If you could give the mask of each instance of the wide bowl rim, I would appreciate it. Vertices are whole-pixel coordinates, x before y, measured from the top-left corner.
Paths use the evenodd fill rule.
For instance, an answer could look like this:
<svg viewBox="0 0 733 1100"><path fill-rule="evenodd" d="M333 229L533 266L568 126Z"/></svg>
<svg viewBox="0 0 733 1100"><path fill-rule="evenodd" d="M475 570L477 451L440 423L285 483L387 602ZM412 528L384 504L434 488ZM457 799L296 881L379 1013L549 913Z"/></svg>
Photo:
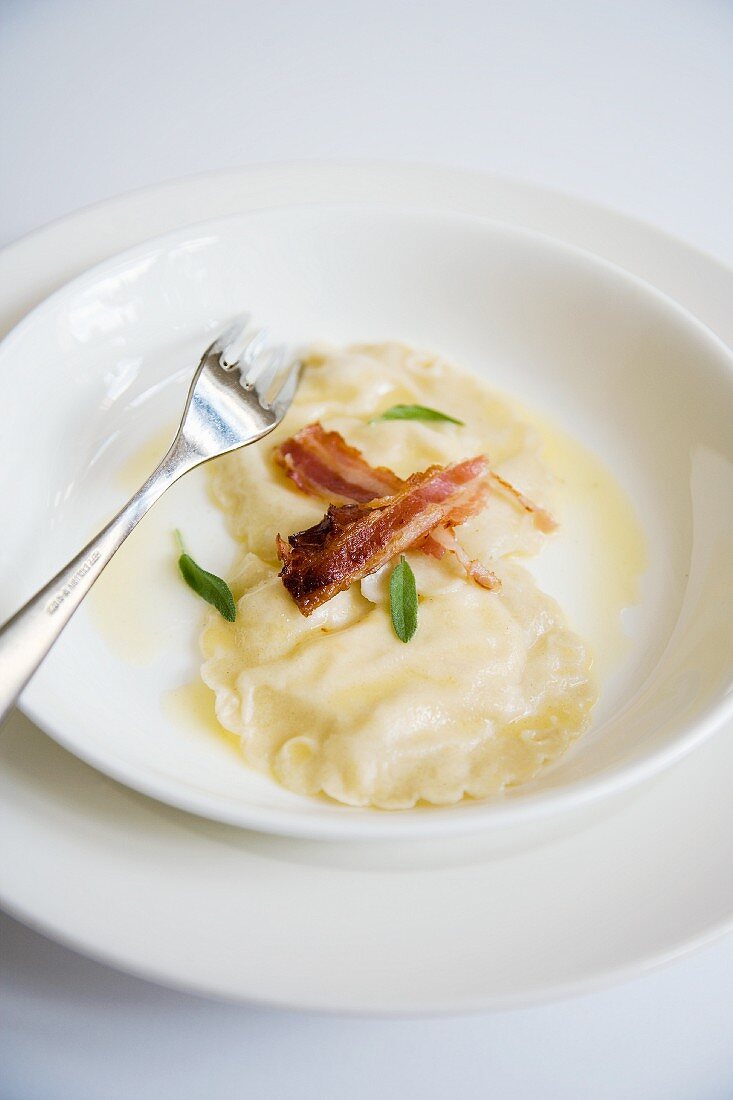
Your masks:
<svg viewBox="0 0 733 1100"><path fill-rule="evenodd" d="M478 800L472 813L449 812L459 807L447 806L395 811L334 806L299 816L286 809L271 809L201 792L131 762L118 760L88 744L80 746L74 734L53 721L42 701L35 698L32 681L18 703L19 709L66 750L114 780L153 799L213 821L275 835L317 840L427 839L479 832L499 832L576 812L639 786L685 757L712 734L733 712L733 694L725 695L680 729L672 743L652 748L638 759L617 764L600 773L548 791L530 792L519 799ZM569 257L636 289L702 342L720 360L733 383L733 351L709 326L663 291L618 264L580 246L563 241L549 233L475 213L450 210L438 205L411 205L403 201L348 199L291 202L194 221L148 239L103 259L67 281L31 309L0 341L0 359L16 339L69 294L82 292L103 273L121 268L158 250L163 251L197 235L214 233L236 223L275 216L294 210L334 210L389 213L418 220L437 217L451 222L478 225L495 233L530 241Z"/></svg>

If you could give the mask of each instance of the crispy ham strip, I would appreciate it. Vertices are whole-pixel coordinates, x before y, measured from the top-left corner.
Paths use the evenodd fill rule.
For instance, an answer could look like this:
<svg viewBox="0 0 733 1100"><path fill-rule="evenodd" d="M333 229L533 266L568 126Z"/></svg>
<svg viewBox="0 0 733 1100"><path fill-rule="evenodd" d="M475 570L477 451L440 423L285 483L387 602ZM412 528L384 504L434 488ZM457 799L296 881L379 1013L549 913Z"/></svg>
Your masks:
<svg viewBox="0 0 733 1100"><path fill-rule="evenodd" d="M443 558L446 553L453 553L468 575L479 585L489 590L494 590L501 586L497 576L476 560L470 559L468 555L456 537L452 528L443 526L437 528L419 544L419 548L439 560Z"/></svg>
<svg viewBox="0 0 733 1100"><path fill-rule="evenodd" d="M296 484L302 490L310 495L324 497L332 503L364 503L398 492L404 484L403 479L386 467L372 467L358 449L349 446L339 432L325 430L318 421L305 427L278 447L274 453L275 461ZM445 549L432 544L431 536L426 536L420 548L438 559L445 553Z"/></svg>
<svg viewBox="0 0 733 1100"><path fill-rule="evenodd" d="M503 491L505 496L508 496L520 505L523 510L532 515L536 528L545 533L550 533L558 527L557 523L546 510L536 505L510 483L494 471L489 471L489 479Z"/></svg>
<svg viewBox="0 0 733 1100"><path fill-rule="evenodd" d="M306 493L327 498L332 503L363 503L398 492L404 483L393 471L383 467L372 467L357 449L349 446L338 432L324 430L321 424L317 422L307 426L279 446L274 453L275 460L292 480Z"/></svg>
<svg viewBox="0 0 733 1100"><path fill-rule="evenodd" d="M317 422L307 426L279 446L274 453L275 460L299 488L310 495L323 497L336 504L384 504L383 498L398 495L408 484L387 467L372 467L358 450L348 445L339 432L327 431ZM485 503L488 484L492 486L532 515L538 528L548 533L557 526L549 513L535 505L510 483L488 468L487 463L483 476L475 485L472 493L466 493L461 503L456 502L450 516L415 539L412 545L439 560L451 552L471 578L482 587L494 589L500 586L495 575L478 561L470 559L456 537L453 528L481 509ZM324 523L333 538L335 526L343 525L349 518L330 508L321 524L290 539L300 539L301 550L311 535L316 541L327 538ZM278 535L278 554L286 567L292 552ZM312 605L311 610L331 596Z"/></svg>
<svg viewBox="0 0 733 1100"><path fill-rule="evenodd" d="M488 462L484 455L444 467L434 466L407 479L397 493L368 502L331 506L320 523L305 531L290 536L286 544L278 535L277 550L283 565L280 575L286 588L303 614L307 615L358 580L374 572L391 559L414 545L441 526L459 523L484 505L488 491Z"/></svg>
<svg viewBox="0 0 733 1100"><path fill-rule="evenodd" d="M359 450L348 445L338 432L325 430L318 421L307 426L279 446L274 453L275 460L292 480L307 494L323 497L334 503L362 503L397 492L405 482L387 467L372 467ZM557 524L548 512L535 504L508 481L490 469L487 474L496 489L532 516L538 529L546 533L556 530Z"/></svg>

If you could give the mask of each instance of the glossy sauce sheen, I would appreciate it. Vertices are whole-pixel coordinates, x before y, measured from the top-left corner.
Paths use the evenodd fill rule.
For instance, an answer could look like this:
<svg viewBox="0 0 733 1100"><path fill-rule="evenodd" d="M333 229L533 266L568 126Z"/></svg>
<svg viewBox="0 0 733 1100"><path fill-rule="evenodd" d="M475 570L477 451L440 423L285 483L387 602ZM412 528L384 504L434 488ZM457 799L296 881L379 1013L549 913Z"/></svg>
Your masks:
<svg viewBox="0 0 733 1100"><path fill-rule="evenodd" d="M542 457L542 439L537 430L479 381L438 358L393 343L313 354L288 421L259 447L238 452L212 465L212 490L243 550L232 582L238 599L238 621L232 625L211 614L202 639L204 681L216 692L218 720L241 737L245 757L258 769L271 772L286 786L302 794L325 794L344 803L397 810L422 802L446 804L468 797L483 798L527 781L568 747L587 725L596 695L590 650L519 560L538 553L546 539L526 512L497 492L484 510L457 530L467 553L495 569L503 584L498 594L477 587L449 557L440 562L408 552L420 595L419 628L407 646L396 639L391 625L387 589L390 566L335 597L305 619L279 582L274 537L306 528L321 519L325 504L302 493L273 463L272 451L279 441L314 419L362 450L371 464L387 466L403 478L434 463L444 464L487 453L495 470L550 512L558 505L556 479ZM417 421L376 421L373 417L396 403L429 405L464 421L466 425Z"/></svg>
<svg viewBox="0 0 733 1100"><path fill-rule="evenodd" d="M458 532L470 553L491 564L496 554L505 583L504 606L491 608L495 598L470 583L451 564L410 555L421 592L421 623L415 639L405 647L391 634L385 577L376 574L324 607L324 622L302 619L277 580L273 547L275 528L287 534L319 519L324 505L304 496L270 465L275 438L210 465L214 493L234 532L252 553L242 553L231 584L241 607L233 629L212 612L204 634L204 677L216 693L219 721L240 740L248 762L302 793L324 792L345 802L398 808L420 801L452 802L468 794L479 798L525 781L564 750L587 723L595 692L588 649L566 626L557 606L538 590L518 561L547 544L541 557L567 553L575 572L579 552L593 588L592 615L584 614L582 627L604 676L624 650L619 610L635 600L645 544L629 501L605 467L573 439L493 395L481 382L439 362L392 344L355 353L363 360L350 377L351 354L316 360L280 438L316 417L341 432L372 461L393 466L402 476L432 463L464 456L481 441L498 469L554 512L562 528L548 540L520 513L506 507L485 523L468 524ZM94 618L121 657L149 661L160 648L164 619L143 578L165 567L176 584L175 557L150 516L122 550L95 594ZM503 680L485 680L477 693L470 691L492 660L511 664L511 650L526 651L527 622L551 619L563 640L562 652L572 689L539 714L511 706L511 721L485 701ZM219 731L208 690L189 684L165 696L164 713L175 721ZM466 418L467 428L412 422L365 423L373 412L411 399ZM169 430L135 455L120 476L130 490L144 478L170 438ZM489 652L466 643L466 637L493 638ZM138 593L126 601L124 625L120 630L120 592ZM341 413L358 399L365 405L350 417ZM421 728L403 717L423 713ZM518 604L514 617L503 614L510 603ZM472 424L481 410L481 430ZM358 374L369 374L371 390Z"/></svg>
<svg viewBox="0 0 733 1100"><path fill-rule="evenodd" d="M557 537L549 541L542 554L549 571L553 559L567 558L572 564L576 585L592 595L578 611L577 626L589 643L594 655L594 669L600 681L612 672L628 649L630 641L623 627L622 610L636 605L641 593L641 578L647 565L646 539L631 501L611 472L600 459L575 439L540 418L519 409L517 414L526 416L539 433L542 441L542 457L557 479L556 491L557 509L562 525Z"/></svg>

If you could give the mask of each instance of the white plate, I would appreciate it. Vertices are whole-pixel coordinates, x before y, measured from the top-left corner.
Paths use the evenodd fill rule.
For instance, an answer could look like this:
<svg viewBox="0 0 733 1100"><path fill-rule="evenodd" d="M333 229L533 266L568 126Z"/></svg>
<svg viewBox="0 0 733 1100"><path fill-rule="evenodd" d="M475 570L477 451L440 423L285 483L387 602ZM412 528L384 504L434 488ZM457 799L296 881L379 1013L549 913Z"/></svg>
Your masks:
<svg viewBox="0 0 733 1100"><path fill-rule="evenodd" d="M591 730L559 763L506 798L387 814L298 797L247 767L225 739L171 714L171 692L198 679L197 633L202 610L175 575L172 530L181 526L196 557L227 573L233 546L205 492L205 472L187 476L144 521L23 695L24 710L62 744L113 777L175 805L220 821L287 835L336 839L444 836L480 829L506 845L518 824L556 828L559 817L621 792L672 762L709 733L731 702L725 689L733 678L733 601L725 565L733 496L733 361L726 347L669 299L606 262L548 238L472 216L383 205L336 203L260 211L181 229L106 262L63 288L34 311L0 347L6 460L0 477L1 517L24 516L24 522L4 524L0 570L17 581L0 599L0 613L10 613L21 589L29 593L58 567L136 486L121 487L118 473L141 446L176 422L193 367L205 345L244 306L286 340L377 340L400 337L451 356L575 435L601 456L631 493L649 537L651 559L624 664L604 683ZM541 586L557 597L580 633L592 638L606 601L602 556L617 533L591 546L581 524L593 522L580 497L539 563ZM106 601L108 646L99 636L99 598ZM133 661L118 653L125 634ZM605 638L592 646L602 659ZM32 408L33 437L25 419ZM46 522L51 538L37 535Z"/></svg>
<svg viewBox="0 0 733 1100"><path fill-rule="evenodd" d="M18 715L0 747L0 888L7 908L53 935L128 969L178 985L228 996L323 1008L393 1011L446 1010L512 1003L569 991L673 956L729 926L733 912L733 884L730 875L733 817L727 778L733 762L729 738L717 737L639 796L625 811L561 842L501 860L486 860L480 839L416 845L324 845L267 838L190 817L125 790L73 759ZM280 169L193 181L122 199L77 216L7 250L0 260L3 284L17 290L16 302L30 304L49 289L49 279L68 276L102 254L179 222L240 209L295 197L407 199L465 208L543 227L606 253L672 292L728 338L732 331L724 306L733 294L732 274L693 251L615 215L538 192L461 174L379 169Z"/></svg>

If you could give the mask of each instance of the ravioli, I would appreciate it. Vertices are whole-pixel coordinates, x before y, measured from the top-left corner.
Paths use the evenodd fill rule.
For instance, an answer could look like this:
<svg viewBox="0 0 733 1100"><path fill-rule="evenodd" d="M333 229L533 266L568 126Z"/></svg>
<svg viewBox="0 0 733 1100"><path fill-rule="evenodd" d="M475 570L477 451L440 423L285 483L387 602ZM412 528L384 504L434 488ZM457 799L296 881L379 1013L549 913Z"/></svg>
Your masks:
<svg viewBox="0 0 733 1100"><path fill-rule="evenodd" d="M351 805L401 810L422 802L447 805L465 797L484 798L531 779L586 728L596 695L587 645L568 628L561 611L517 559L537 552L547 535L538 530L531 516L501 494L491 494L487 507L455 530L466 551L497 573L502 589L492 593L474 584L451 557L439 561L408 551L420 598L418 630L408 645L396 639L389 616L388 567L351 586L304 618L280 581L275 539L318 523L326 506L301 492L271 458L282 440L314 420L341 434L375 466L387 466L402 478L435 464L445 465L485 452L494 470L538 504L553 511L553 477L542 461L538 434L484 384L441 359L392 343L314 352L308 360L299 392L284 424L262 442L210 463L211 489L242 549L232 581L239 614L232 625L211 612L202 635L202 678L215 693L218 721L240 738L246 760L299 794L322 794ZM394 403L435 407L464 422L464 426L420 421L369 421Z"/></svg>

